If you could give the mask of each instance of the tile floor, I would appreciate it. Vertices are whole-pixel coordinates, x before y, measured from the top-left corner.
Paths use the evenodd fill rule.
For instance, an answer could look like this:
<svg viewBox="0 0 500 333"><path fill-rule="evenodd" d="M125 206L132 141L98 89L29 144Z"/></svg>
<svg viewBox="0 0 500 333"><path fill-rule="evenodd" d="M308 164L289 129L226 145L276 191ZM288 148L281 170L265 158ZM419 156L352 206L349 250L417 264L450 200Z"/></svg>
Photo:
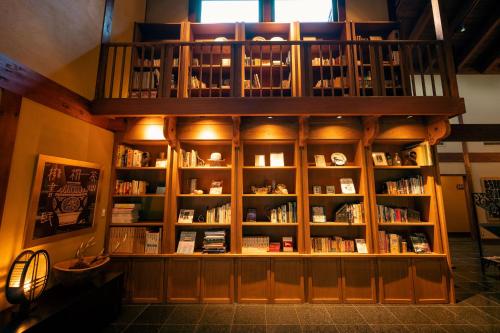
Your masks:
<svg viewBox="0 0 500 333"><path fill-rule="evenodd" d="M457 304L453 305L412 306L384 305L315 305L311 304L277 305L125 305L120 316L108 327L103 332L147 333L152 332L252 332L256 333L265 332L279 333L284 332L423 332L495 332L500 333L500 272L494 268L490 268L485 274L481 274L476 244L467 238L452 238L450 242L454 265L457 299Z"/></svg>

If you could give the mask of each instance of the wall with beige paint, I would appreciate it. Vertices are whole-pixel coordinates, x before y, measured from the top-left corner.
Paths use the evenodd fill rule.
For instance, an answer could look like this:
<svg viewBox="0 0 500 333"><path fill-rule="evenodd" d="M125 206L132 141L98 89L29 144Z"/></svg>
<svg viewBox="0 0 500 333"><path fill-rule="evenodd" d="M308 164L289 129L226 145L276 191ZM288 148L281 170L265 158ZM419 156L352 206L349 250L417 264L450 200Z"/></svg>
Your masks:
<svg viewBox="0 0 500 333"><path fill-rule="evenodd" d="M111 35L112 42L128 42L133 40L134 24L136 22L144 22L146 14L146 0L121 0L115 1L114 5L112 27L112 37Z"/></svg>
<svg viewBox="0 0 500 333"><path fill-rule="evenodd" d="M188 20L188 0L147 0L146 17L146 22L157 23L175 23L184 21Z"/></svg>
<svg viewBox="0 0 500 333"><path fill-rule="evenodd" d="M95 253L102 248L104 241L105 217L101 216L102 209L106 209L108 198L107 193L110 183L110 172L113 144L113 134L110 132L71 117L23 98L20 115L8 186L4 212L0 229L0 311L8 306L4 296L5 279L12 260L23 249L24 229L37 155L43 154L97 163L102 166L103 172L96 217L97 228L95 234L97 245L91 250ZM52 262L57 262L72 257L81 242L88 239L92 234L78 236L40 246L48 251Z"/></svg>
<svg viewBox="0 0 500 333"><path fill-rule="evenodd" d="M348 21L388 21L388 15L387 0L346 0L346 17Z"/></svg>

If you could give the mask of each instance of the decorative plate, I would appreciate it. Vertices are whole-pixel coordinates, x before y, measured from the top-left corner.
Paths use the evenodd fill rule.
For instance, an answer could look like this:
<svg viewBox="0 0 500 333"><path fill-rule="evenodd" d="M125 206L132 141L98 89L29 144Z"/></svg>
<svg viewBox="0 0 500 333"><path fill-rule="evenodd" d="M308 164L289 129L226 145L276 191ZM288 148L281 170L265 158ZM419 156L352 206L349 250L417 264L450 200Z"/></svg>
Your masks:
<svg viewBox="0 0 500 333"><path fill-rule="evenodd" d="M228 41L229 40L225 37L218 37L213 41L220 42Z"/></svg>
<svg viewBox="0 0 500 333"><path fill-rule="evenodd" d="M275 37L273 37L269 40L272 41L283 41L285 40L281 37L277 36Z"/></svg>
<svg viewBox="0 0 500 333"><path fill-rule="evenodd" d="M333 165L342 166L346 164L347 160L346 156L342 153L336 152L338 153L333 153L331 154L331 158Z"/></svg>
<svg viewBox="0 0 500 333"><path fill-rule="evenodd" d="M266 41L266 39L264 37L260 36L256 36L252 38L252 41Z"/></svg>

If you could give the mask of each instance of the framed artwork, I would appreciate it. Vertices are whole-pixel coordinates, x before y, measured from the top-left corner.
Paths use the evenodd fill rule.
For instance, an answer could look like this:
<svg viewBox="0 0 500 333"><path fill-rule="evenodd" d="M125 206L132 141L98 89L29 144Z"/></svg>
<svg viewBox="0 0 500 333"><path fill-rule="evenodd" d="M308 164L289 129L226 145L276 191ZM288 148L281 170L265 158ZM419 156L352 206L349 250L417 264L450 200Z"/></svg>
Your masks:
<svg viewBox="0 0 500 333"><path fill-rule="evenodd" d="M27 217L24 247L30 247L88 233L95 231L96 226L95 222L96 206L99 196L99 188L102 172L99 164L39 154L30 199Z"/></svg>
<svg viewBox="0 0 500 333"><path fill-rule="evenodd" d="M326 193L329 194L335 194L335 186L333 185L327 185L326 188Z"/></svg>
<svg viewBox="0 0 500 333"><path fill-rule="evenodd" d="M314 185L313 188L313 194L321 194L322 192L322 187L318 185Z"/></svg>
<svg viewBox="0 0 500 333"><path fill-rule="evenodd" d="M387 166L388 164L386 157L386 154L383 152L373 152L372 155L373 161L375 166Z"/></svg>
<svg viewBox="0 0 500 333"><path fill-rule="evenodd" d="M325 156L323 155L314 155L315 161L315 166L318 167L326 167L326 163Z"/></svg>
<svg viewBox="0 0 500 333"><path fill-rule="evenodd" d="M322 222L326 222L325 207L321 206L314 206L311 208L312 212L312 222L315 223Z"/></svg>
<svg viewBox="0 0 500 333"><path fill-rule="evenodd" d="M193 223L194 213L195 213L194 209L180 209L178 220L178 223Z"/></svg>
<svg viewBox="0 0 500 333"><path fill-rule="evenodd" d="M497 207L500 203L500 177L481 177L480 180L483 191L488 199L492 202L497 204L492 205L492 209L485 209L487 221L500 221L500 209L494 209L493 207Z"/></svg>
<svg viewBox="0 0 500 333"><path fill-rule="evenodd" d="M278 153L270 153L270 166L273 167L281 167L285 166L284 159L284 153L282 152Z"/></svg>

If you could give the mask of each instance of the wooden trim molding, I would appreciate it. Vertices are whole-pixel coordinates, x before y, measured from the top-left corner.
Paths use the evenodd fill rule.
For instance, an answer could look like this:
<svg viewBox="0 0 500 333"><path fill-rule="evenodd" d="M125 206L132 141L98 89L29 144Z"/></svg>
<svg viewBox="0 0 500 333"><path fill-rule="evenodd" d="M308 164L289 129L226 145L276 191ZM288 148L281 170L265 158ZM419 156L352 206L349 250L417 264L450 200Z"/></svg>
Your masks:
<svg viewBox="0 0 500 333"><path fill-rule="evenodd" d="M22 96L0 89L0 151L2 152L2 156L0 159L0 226L2 222L3 211L5 203L8 183L10 172L13 153L17 130L22 100Z"/></svg>
<svg viewBox="0 0 500 333"><path fill-rule="evenodd" d="M136 117L157 115L162 116L233 116L237 115L246 116L300 116L306 114L310 116L330 116L334 115L349 116L402 116L410 114L416 116L443 116L452 117L466 112L463 98L449 97L355 97L330 98L304 97L283 98L279 97L259 98L247 98L229 97L227 98L189 98L177 99L173 98L151 99L111 99L95 100L91 108L94 115L113 117Z"/></svg>
<svg viewBox="0 0 500 333"><path fill-rule="evenodd" d="M0 87L11 92L83 121L105 129L114 131L125 130L125 123L120 121L96 117L91 114L90 109L91 102L85 98L61 85L21 64L1 53L0 54Z"/></svg>

